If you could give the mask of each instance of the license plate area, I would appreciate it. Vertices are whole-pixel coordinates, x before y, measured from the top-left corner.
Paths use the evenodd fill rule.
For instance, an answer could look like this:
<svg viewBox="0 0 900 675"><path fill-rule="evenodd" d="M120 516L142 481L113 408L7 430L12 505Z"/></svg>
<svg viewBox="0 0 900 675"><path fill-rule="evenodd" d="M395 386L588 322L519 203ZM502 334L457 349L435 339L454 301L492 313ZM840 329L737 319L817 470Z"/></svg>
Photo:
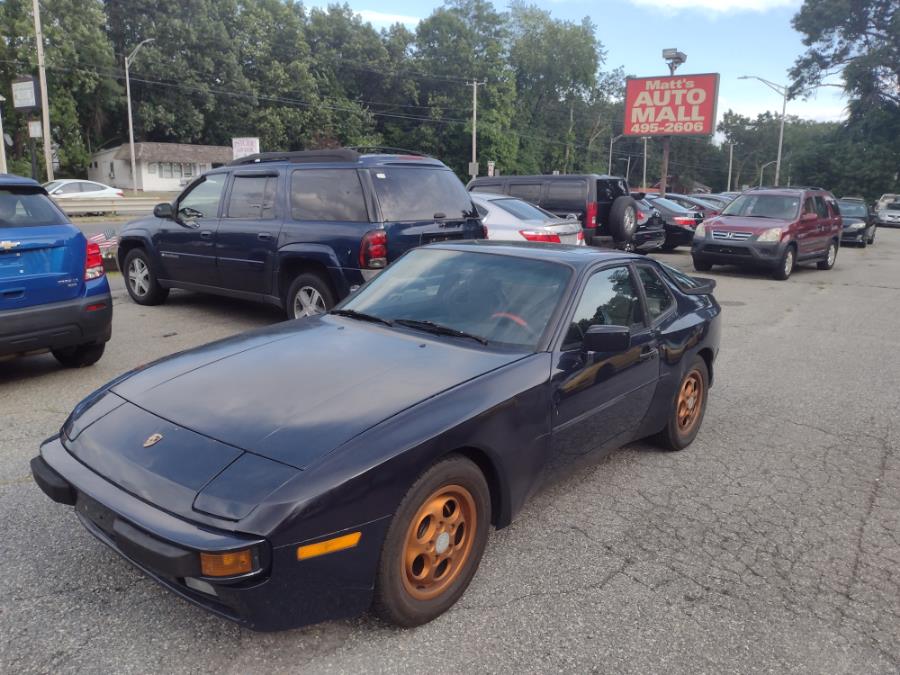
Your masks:
<svg viewBox="0 0 900 675"><path fill-rule="evenodd" d="M83 493L78 493L75 510L84 517L89 520L101 530L109 536L113 536L113 527L117 517L113 511Z"/></svg>

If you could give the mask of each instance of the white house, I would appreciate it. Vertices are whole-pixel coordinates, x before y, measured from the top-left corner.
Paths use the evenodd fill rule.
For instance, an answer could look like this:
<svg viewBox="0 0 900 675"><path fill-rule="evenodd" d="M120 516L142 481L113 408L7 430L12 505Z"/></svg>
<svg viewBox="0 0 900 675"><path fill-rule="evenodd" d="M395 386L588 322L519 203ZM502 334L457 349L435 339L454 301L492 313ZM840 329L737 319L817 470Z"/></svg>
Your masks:
<svg viewBox="0 0 900 675"><path fill-rule="evenodd" d="M233 154L232 147L168 143L144 143L134 143L137 178L136 189L144 191L179 191L189 182L202 173L231 161ZM123 189L132 189L129 146L124 144L94 153L88 171L88 179Z"/></svg>

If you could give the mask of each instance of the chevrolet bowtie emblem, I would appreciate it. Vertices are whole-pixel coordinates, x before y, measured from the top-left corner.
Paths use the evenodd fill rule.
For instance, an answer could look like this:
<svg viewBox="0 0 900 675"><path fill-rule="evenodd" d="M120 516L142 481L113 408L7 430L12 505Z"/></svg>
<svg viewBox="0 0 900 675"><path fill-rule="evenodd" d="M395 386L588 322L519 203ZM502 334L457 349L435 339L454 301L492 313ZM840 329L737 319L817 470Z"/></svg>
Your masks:
<svg viewBox="0 0 900 675"><path fill-rule="evenodd" d="M145 440L143 444L143 448L148 448L153 446L163 439L162 434L154 433Z"/></svg>
<svg viewBox="0 0 900 675"><path fill-rule="evenodd" d="M7 240L3 240L5 241L0 241L0 249L5 250L3 251L8 251L20 245L22 242L15 242Z"/></svg>

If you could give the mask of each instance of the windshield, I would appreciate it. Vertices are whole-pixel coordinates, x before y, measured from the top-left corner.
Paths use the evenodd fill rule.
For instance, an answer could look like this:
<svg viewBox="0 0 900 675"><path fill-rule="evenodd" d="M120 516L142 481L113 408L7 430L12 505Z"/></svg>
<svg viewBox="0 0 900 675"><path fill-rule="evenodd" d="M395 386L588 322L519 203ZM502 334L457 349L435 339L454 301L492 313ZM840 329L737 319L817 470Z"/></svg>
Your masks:
<svg viewBox="0 0 900 675"><path fill-rule="evenodd" d="M784 220L793 220L797 218L800 206L800 197L791 195L751 194L741 194L722 211L722 215L768 218Z"/></svg>
<svg viewBox="0 0 900 675"><path fill-rule="evenodd" d="M341 309L354 311L390 321L407 320L430 322L486 339L491 345L534 350L546 328L556 307L560 306L572 269L562 264L504 255L421 248L411 251L388 268L344 304Z"/></svg>
<svg viewBox="0 0 900 675"><path fill-rule="evenodd" d="M546 212L528 203L521 200L511 198L507 199L494 200L491 203L517 218L524 220L547 220L548 216ZM557 219L554 215L549 217L555 220Z"/></svg>
<svg viewBox="0 0 900 675"><path fill-rule="evenodd" d="M840 202L839 204L840 212L843 216L865 218L868 216L868 212L867 207L863 204L847 202Z"/></svg>
<svg viewBox="0 0 900 675"><path fill-rule="evenodd" d="M370 171L384 219L388 221L410 221L433 220L437 218L453 220L476 217L469 194L454 173L448 169L417 167L380 167Z"/></svg>
<svg viewBox="0 0 900 675"><path fill-rule="evenodd" d="M900 202L894 202L887 205L887 210L900 210Z"/></svg>
<svg viewBox="0 0 900 675"><path fill-rule="evenodd" d="M56 225L67 222L66 218L55 208L52 201L42 193L31 190L12 190L0 188L0 229L19 227Z"/></svg>

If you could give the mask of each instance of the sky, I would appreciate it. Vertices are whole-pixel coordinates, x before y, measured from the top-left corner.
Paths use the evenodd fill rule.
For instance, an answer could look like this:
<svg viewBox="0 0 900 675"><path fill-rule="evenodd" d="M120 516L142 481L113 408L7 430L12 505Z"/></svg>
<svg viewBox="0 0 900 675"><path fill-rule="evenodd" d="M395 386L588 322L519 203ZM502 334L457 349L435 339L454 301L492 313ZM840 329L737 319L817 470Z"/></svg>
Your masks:
<svg viewBox="0 0 900 675"><path fill-rule="evenodd" d="M528 0L559 19L577 21L588 15L597 27L597 35L607 52L604 70L622 66L627 74L637 76L665 75L668 71L660 55L663 48L674 47L687 54L687 62L679 68L678 74L718 72L721 76L717 119L729 108L750 118L768 110L780 113L783 99L775 92L757 80L738 80L741 75L758 76L780 84L788 83L787 72L804 49L800 35L791 26L791 19L802 3L795 0ZM442 4L442 0L347 0L350 7L378 29L399 21L413 29L418 21ZM787 114L822 121L836 121L845 117L845 101L837 87L823 87L807 100L788 101ZM493 0L497 9L506 10L506 0ZM308 5L321 6L328 4L327 0L311 0Z"/></svg>

